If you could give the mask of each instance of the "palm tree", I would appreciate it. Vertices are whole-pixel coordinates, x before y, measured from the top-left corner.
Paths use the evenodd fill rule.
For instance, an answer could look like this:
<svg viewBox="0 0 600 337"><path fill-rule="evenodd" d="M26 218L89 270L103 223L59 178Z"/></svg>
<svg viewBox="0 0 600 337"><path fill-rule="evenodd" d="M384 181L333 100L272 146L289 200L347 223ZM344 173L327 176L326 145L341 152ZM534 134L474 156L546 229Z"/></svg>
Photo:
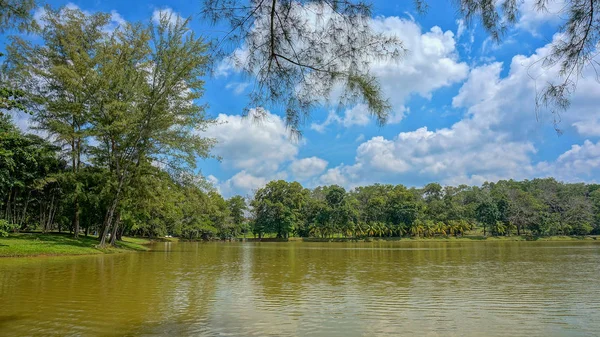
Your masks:
<svg viewBox="0 0 600 337"><path fill-rule="evenodd" d="M435 225L435 232L440 235L444 236L448 235L447 234L446 228L447 229L446 225L442 222L437 222Z"/></svg>
<svg viewBox="0 0 600 337"><path fill-rule="evenodd" d="M417 236L418 237L423 233L424 229L423 225L421 220L417 220L415 221L414 221L409 230L411 235L413 236Z"/></svg>
<svg viewBox="0 0 600 337"><path fill-rule="evenodd" d="M424 234L428 237L432 237L435 232L435 223L431 220L426 220L424 226Z"/></svg>

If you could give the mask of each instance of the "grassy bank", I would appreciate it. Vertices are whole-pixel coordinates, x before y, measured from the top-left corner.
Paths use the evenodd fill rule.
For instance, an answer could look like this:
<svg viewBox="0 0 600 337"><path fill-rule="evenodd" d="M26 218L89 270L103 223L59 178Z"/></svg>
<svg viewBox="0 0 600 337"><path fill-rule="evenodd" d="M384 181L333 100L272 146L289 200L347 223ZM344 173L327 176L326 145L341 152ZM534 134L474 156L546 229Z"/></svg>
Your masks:
<svg viewBox="0 0 600 337"><path fill-rule="evenodd" d="M142 238L135 238L125 237L122 242L118 242L118 247L112 247L104 249L97 248L98 241L96 237L82 237L79 239L74 239L71 235L66 233L62 234L56 233L43 234L39 233L21 233L17 234L12 234L7 237L0 237L0 257L42 256L75 255L81 255L143 251L150 250L146 245L152 241Z"/></svg>

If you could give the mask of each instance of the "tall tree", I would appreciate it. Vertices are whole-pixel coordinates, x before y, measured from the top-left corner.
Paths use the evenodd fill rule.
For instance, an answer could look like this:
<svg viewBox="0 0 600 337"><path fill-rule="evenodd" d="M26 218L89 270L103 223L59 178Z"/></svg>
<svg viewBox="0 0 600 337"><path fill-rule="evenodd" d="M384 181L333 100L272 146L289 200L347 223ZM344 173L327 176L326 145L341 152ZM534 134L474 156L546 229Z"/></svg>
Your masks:
<svg viewBox="0 0 600 337"><path fill-rule="evenodd" d="M29 109L34 112L34 120L39 128L50 134L60 146L66 148L70 161L75 189L73 196L73 216L72 221L75 237L79 236L79 195L81 191L81 185L78 178L90 126L91 100L95 90L94 82L99 46L105 35L104 30L109 21L109 15L101 13L87 15L80 11L66 8L55 10L47 6L43 20L47 23L41 32L41 36L44 41L44 45L34 45L29 41L17 38L9 49L11 60L14 66L14 72L26 87Z"/></svg>
<svg viewBox="0 0 600 337"><path fill-rule="evenodd" d="M227 200L228 205L231 218L235 227L240 229L246 235L245 217L245 213L248 208L246 201L243 196L237 195Z"/></svg>
<svg viewBox="0 0 600 337"><path fill-rule="evenodd" d="M282 180L269 182L265 187L258 190L251 204L255 215L255 230L261 237L263 233L275 233L278 238L288 238L302 222L302 215L301 211L309 193L297 182L288 183Z"/></svg>
<svg viewBox="0 0 600 337"><path fill-rule="evenodd" d="M204 107L194 102L202 96L203 84L202 78L207 61L205 44L187 26L189 21L162 15L158 25L129 24L114 31L102 46L97 70L99 84L94 99L92 124L94 128L94 135L99 141L93 152L98 162L107 167L111 173L113 196L112 201L106 212L100 246L103 246L112 225L112 234L116 233L118 224L113 225L115 214L123 192L142 163L147 162L158 163L174 173L194 169L198 157L207 157L214 141L199 136L196 130L203 130L211 121L205 117Z"/></svg>
<svg viewBox="0 0 600 337"><path fill-rule="evenodd" d="M38 28L32 16L32 11L38 3L34 0L0 0L0 35L9 30L15 29L21 32L34 30ZM5 73L4 68L0 73L0 117L3 113L3 110L26 110L24 97L26 92L20 88L9 80ZM0 57L5 56L0 51Z"/></svg>

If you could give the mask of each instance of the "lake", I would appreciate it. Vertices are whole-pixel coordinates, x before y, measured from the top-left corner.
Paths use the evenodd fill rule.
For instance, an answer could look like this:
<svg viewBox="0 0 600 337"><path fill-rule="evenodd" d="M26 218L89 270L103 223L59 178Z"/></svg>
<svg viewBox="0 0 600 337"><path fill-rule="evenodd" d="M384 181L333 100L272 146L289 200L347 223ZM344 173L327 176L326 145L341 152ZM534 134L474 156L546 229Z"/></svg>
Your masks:
<svg viewBox="0 0 600 337"><path fill-rule="evenodd" d="M154 245L152 252L78 257L0 258L0 335L5 336L177 336L181 335L216 336L598 336L600 332L600 242L429 241L421 242L404 240L400 242L344 243L162 243Z"/></svg>

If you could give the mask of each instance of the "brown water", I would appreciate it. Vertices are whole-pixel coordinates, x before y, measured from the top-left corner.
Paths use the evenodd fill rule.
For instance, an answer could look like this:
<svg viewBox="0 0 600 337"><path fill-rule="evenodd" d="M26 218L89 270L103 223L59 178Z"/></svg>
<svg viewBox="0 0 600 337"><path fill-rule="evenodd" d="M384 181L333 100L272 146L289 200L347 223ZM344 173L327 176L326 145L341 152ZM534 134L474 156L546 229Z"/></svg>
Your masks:
<svg viewBox="0 0 600 337"><path fill-rule="evenodd" d="M54 258L0 259L0 335L5 336L119 336L123 335L274 336L600 336L600 243L589 242L376 242L365 243L165 243L156 245L153 252L80 257Z"/></svg>

